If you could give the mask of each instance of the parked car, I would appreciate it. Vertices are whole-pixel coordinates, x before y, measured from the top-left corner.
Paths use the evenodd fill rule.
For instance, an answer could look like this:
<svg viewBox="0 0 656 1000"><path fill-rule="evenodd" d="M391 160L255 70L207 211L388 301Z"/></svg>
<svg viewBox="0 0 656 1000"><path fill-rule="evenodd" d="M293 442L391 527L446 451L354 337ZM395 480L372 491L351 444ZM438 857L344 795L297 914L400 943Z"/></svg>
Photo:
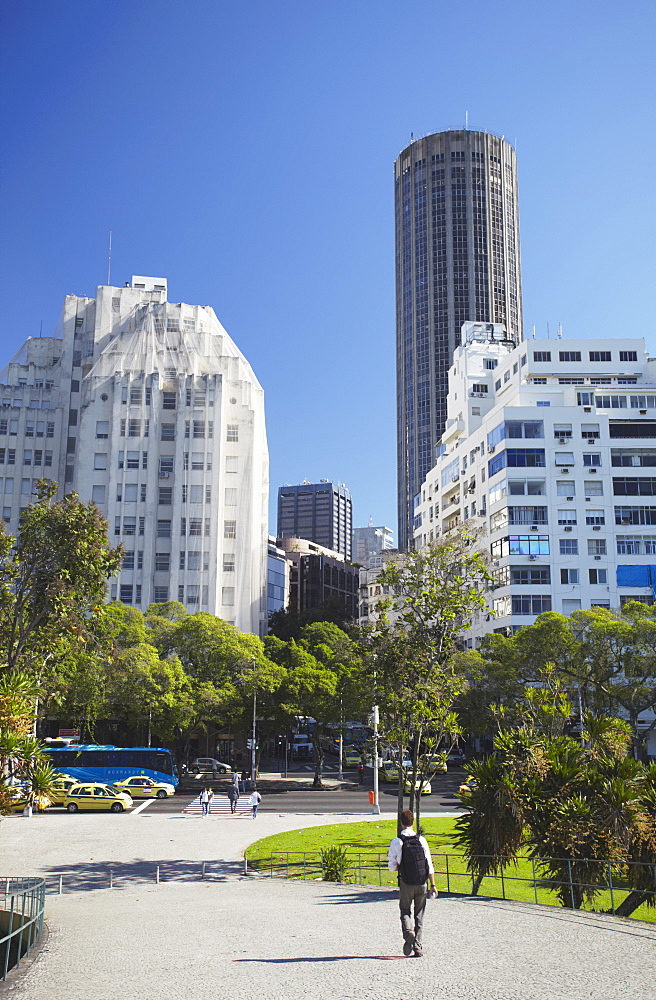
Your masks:
<svg viewBox="0 0 656 1000"><path fill-rule="evenodd" d="M53 784L53 791L50 796L52 805L60 806L64 806L64 800L66 795L79 781L65 774L63 774L56 778Z"/></svg>
<svg viewBox="0 0 656 1000"><path fill-rule="evenodd" d="M67 811L74 813L80 810L101 810L119 813L132 808L133 800L127 792L119 791L106 784L100 783L80 783L71 788L65 797L64 802Z"/></svg>
<svg viewBox="0 0 656 1000"><path fill-rule="evenodd" d="M217 773L226 774L232 771L230 764L218 760L214 758L206 757L196 758L189 766L187 770L191 773L199 773L216 771Z"/></svg>
<svg viewBox="0 0 656 1000"><path fill-rule="evenodd" d="M175 794L175 787L171 784L155 781L147 776L131 776L121 781L113 783L112 787L116 790L126 792L133 798L155 798L162 799Z"/></svg>

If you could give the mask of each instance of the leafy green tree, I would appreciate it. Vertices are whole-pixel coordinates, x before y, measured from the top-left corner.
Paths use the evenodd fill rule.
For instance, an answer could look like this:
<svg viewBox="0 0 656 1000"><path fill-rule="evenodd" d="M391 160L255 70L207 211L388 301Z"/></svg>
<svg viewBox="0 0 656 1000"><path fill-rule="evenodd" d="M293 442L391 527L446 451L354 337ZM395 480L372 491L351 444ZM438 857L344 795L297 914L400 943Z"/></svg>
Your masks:
<svg viewBox="0 0 656 1000"><path fill-rule="evenodd" d="M437 539L423 549L409 553L388 564L380 576L380 582L389 594L378 606L379 620L365 640L375 665L377 698L381 707L384 732L397 741L400 773L404 748L411 748L413 764L411 789L423 778L419 750L426 738L432 738L438 748L443 738L453 742L461 731L454 714L455 700L465 690L466 680L458 671L456 658L460 634L471 622L473 614L485 607L484 584L490 578L484 554L476 550L477 536L465 527ZM399 781L398 817L403 808L403 787ZM414 802L416 814L421 808L421 799L419 795Z"/></svg>
<svg viewBox="0 0 656 1000"><path fill-rule="evenodd" d="M28 669L41 678L44 663L67 649L73 639L86 634L91 618L102 608L107 580L121 565L121 550L110 547L107 538L107 523L94 504L83 504L74 492L56 501L57 484L48 480L39 480L35 487L36 500L22 514L20 534L16 543L2 531L0 535L0 659L9 670Z"/></svg>
<svg viewBox="0 0 656 1000"><path fill-rule="evenodd" d="M16 783L20 782L26 787L28 804L42 808L49 804L49 794L52 790L55 773L49 764L41 743L32 735L35 705L38 688L33 678L23 670L5 671L0 676L0 814L11 812Z"/></svg>

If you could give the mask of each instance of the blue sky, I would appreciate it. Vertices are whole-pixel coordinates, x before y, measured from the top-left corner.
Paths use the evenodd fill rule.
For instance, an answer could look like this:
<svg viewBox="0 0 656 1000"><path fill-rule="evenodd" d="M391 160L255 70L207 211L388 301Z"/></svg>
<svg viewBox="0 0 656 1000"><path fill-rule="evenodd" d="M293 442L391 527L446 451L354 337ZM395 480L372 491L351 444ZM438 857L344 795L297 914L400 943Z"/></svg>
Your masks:
<svg viewBox="0 0 656 1000"><path fill-rule="evenodd" d="M0 11L3 161L0 167L1 199L2 364L28 336L54 330L65 293L91 295L106 278L108 229L113 228L112 281L120 285L134 273L167 276L171 300L210 304L254 368L266 391L272 497L281 483L329 478L346 483L354 497L354 523L384 523L396 529L393 160L414 134L461 126L488 129L518 143L525 331L563 323L565 336L644 335L653 352L656 213L653 192L655 149L653 47L656 14L653 3L552 2L548 6L505 1L449 4L441 0L250 0L109 0L13 1Z"/></svg>

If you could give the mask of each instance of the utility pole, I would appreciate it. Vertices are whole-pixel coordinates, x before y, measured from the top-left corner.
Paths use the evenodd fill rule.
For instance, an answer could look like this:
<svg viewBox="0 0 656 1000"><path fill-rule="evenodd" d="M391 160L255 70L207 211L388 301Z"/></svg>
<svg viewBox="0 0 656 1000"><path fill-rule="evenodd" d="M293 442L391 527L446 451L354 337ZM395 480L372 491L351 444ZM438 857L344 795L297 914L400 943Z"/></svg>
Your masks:
<svg viewBox="0 0 656 1000"><path fill-rule="evenodd" d="M376 702L373 706L374 749L373 770L373 797L372 812L375 816L380 814L379 798L378 753L378 736L379 714L379 707ZM374 697L377 702L376 671L374 667Z"/></svg>
<svg viewBox="0 0 656 1000"><path fill-rule="evenodd" d="M251 753L251 781L255 780L256 743L256 712L257 708L256 687L255 657L252 658L253 672L253 683L254 687L253 694L253 715L252 730Z"/></svg>

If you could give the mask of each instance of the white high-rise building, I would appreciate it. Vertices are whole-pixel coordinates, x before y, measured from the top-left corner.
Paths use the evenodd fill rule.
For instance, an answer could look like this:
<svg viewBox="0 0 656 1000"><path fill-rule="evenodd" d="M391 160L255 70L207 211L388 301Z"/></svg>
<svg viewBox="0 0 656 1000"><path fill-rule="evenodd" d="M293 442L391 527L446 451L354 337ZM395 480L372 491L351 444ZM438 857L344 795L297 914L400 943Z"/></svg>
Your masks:
<svg viewBox="0 0 656 1000"><path fill-rule="evenodd" d="M643 338L532 340L514 346L505 342L504 328L494 324L467 323L450 372L446 428L437 447L437 459L415 500L414 546L422 547L464 521L481 531L480 545L489 551L493 581L487 594L488 612L479 613L465 639L470 646L488 631L510 633L534 621L539 613L551 610L566 614L595 606L616 608L629 599L652 604L656 593L656 359L648 358Z"/></svg>
<svg viewBox="0 0 656 1000"><path fill-rule="evenodd" d="M84 501L93 500L108 518L111 542L124 544L125 558L120 574L110 582L108 597L145 609L153 602L180 600L190 612L207 611L235 624L241 630L263 635L266 627L266 594L268 463L263 391L245 357L223 329L211 307L167 302L167 280L136 276L124 287L99 286L95 299L70 295L65 298L60 329L55 337L30 338L0 375L0 470L3 492L3 519L15 534L21 509L31 501L32 481L42 476L57 480L65 492L76 490Z"/></svg>

